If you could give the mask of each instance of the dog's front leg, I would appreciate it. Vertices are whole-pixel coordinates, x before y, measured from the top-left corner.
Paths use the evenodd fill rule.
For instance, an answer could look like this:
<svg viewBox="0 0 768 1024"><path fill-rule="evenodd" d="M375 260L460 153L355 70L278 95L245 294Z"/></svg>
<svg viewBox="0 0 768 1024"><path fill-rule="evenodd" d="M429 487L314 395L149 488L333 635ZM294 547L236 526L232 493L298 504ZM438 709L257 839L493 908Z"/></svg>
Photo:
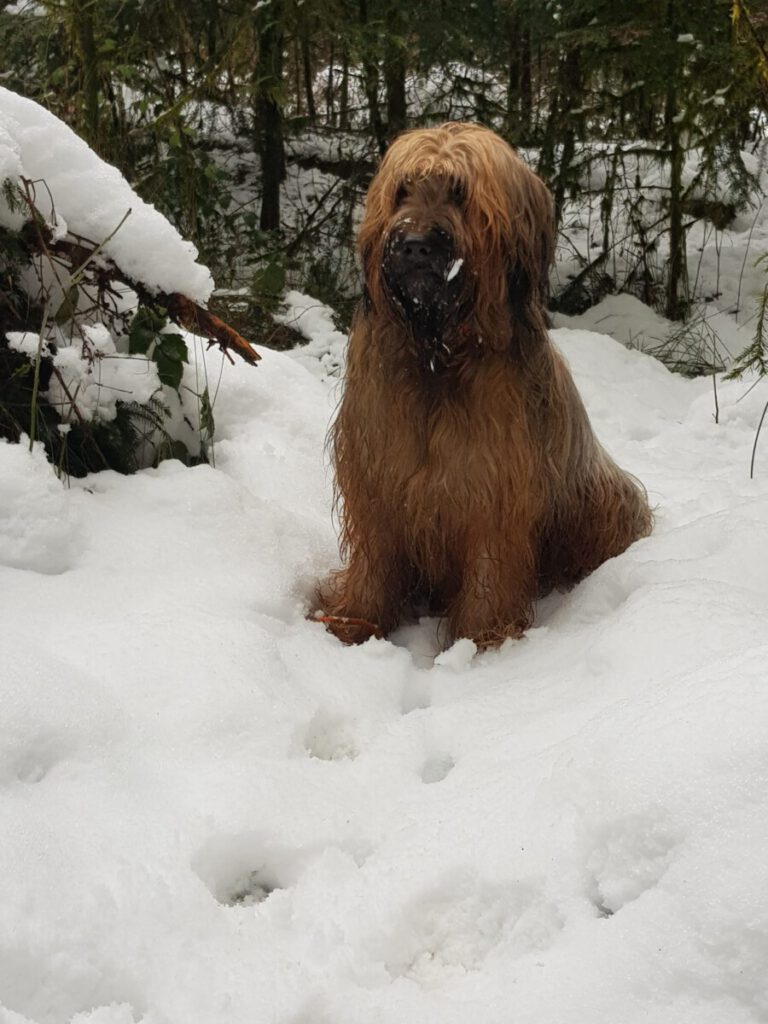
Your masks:
<svg viewBox="0 0 768 1024"><path fill-rule="evenodd" d="M408 576L403 559L398 556L396 549L386 544L375 545L373 536L365 546L351 551L348 566L331 575L318 589L316 603L316 617L343 642L351 644L361 643L373 636L385 636L396 626L408 587Z"/></svg>
<svg viewBox="0 0 768 1024"><path fill-rule="evenodd" d="M508 638L519 638L533 622L534 602L536 595L536 559L534 538L526 531L521 531L514 536L474 539L465 555L460 589L448 613L453 638L469 637L481 648L496 646Z"/></svg>

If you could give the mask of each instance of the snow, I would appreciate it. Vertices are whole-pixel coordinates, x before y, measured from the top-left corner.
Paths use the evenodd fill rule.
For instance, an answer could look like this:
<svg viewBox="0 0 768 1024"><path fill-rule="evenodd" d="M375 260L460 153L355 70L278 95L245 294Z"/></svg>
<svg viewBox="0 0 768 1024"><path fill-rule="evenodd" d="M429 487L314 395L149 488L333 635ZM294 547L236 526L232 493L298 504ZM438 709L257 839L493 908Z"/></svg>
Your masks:
<svg viewBox="0 0 768 1024"><path fill-rule="evenodd" d="M83 419L90 421L108 422L116 418L118 401L145 404L160 391L161 386L156 365L144 356L131 356L117 351L110 331L101 323L83 327L83 338L80 344L73 343L60 345L53 359L53 364L59 372L59 376L53 376L45 397L57 411L63 422L76 422Z"/></svg>
<svg viewBox="0 0 768 1024"><path fill-rule="evenodd" d="M725 366L751 343L755 328L755 312L765 285L765 270L761 258L768 249L768 205L763 201L768 189L765 143L761 143L754 151L740 153L744 175L752 178L746 204L739 198L736 175L729 175L722 168L706 172L701 150L688 150L682 176L687 199L719 204L724 218L730 207L738 210L726 225L717 227L710 220L692 218L686 222L687 278L694 299L692 321L681 331L637 304L632 312L624 303L635 301L628 295L611 296L582 315L568 320L557 318L558 323L590 328L599 320L598 329L647 352L659 352L660 336L668 350L664 356L687 354L689 363L697 356ZM654 147L641 141L619 145L619 186L609 225L610 247L609 257L595 268L596 277L586 276L588 291L604 273L612 290L637 290L638 250L634 208L643 224L647 240L654 237L655 243L646 247L644 270L657 305L663 307L665 274L669 253L667 233L659 233L659 218L664 219L668 205L669 167L643 150ZM601 204L617 146L605 143L583 144L573 161L581 176L583 191L566 202L552 283L555 294L566 286L601 252L604 226L601 219ZM523 155L535 166L537 153L530 151Z"/></svg>
<svg viewBox="0 0 768 1024"><path fill-rule="evenodd" d="M207 268L197 262L197 251L192 243L185 241L154 207L142 201L133 191L117 169L104 162L65 124L38 104L0 86L0 181L7 179L17 180L22 175L36 183L36 204L45 219L61 232L65 228L98 244L104 241L103 252L134 280L144 283L151 291L178 292L204 305L213 290L213 281ZM19 214L12 214L0 198L0 224L18 228ZM130 214L114 236L105 241L117 227L130 209ZM64 216L64 224L57 224L60 216Z"/></svg>
<svg viewBox="0 0 768 1024"><path fill-rule="evenodd" d="M336 328L331 308L310 297L294 290L290 290L285 294L283 307L273 318L278 322L292 327L306 337L309 343L293 351L290 355L311 369L321 366L324 376L338 376L344 363L347 336Z"/></svg>
<svg viewBox="0 0 768 1024"><path fill-rule="evenodd" d="M440 654L437 621L406 624L391 638L348 649L304 616L313 581L337 559L324 437L338 392L326 360L338 340L327 309L294 293L288 310L314 339L298 356L265 351L258 368L225 364L216 402L216 468L167 462L129 478L105 472L63 487L35 448L0 444L0 598L4 631L0 698L0 1019L5 1024L376 1024L467 1023L758 1024L768 1013L764 966L768 952L768 788L766 659L768 655L768 446L759 445L756 477L749 481L749 456L765 388L719 382L720 422L715 423L712 380L675 377L649 356L585 330L555 330L601 439L620 462L644 481L657 511L656 531L567 594L546 599L527 638L481 655L467 639Z"/></svg>
<svg viewBox="0 0 768 1024"><path fill-rule="evenodd" d="M464 261L461 257L457 259L453 260L448 270L445 278L446 282L449 282L455 278L461 269Z"/></svg>
<svg viewBox="0 0 768 1024"><path fill-rule="evenodd" d="M10 348L23 354L33 363L37 357L38 349L44 357L50 356L51 350L49 342L41 337L39 333L27 331L19 332L7 332L5 336Z"/></svg>
<svg viewBox="0 0 768 1024"><path fill-rule="evenodd" d="M42 446L37 443L30 452L28 438L22 438L22 444L12 445L0 440L3 487L0 505L0 567L19 568L45 574L59 574L71 567L73 553L78 543L76 517L69 497L53 473Z"/></svg>

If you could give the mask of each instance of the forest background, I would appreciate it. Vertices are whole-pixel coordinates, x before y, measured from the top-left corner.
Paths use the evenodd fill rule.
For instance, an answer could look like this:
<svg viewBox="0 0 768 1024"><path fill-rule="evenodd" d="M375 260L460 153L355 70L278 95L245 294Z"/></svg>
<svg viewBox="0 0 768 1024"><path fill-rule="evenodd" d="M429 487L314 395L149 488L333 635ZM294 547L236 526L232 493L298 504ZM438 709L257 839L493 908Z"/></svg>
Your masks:
<svg viewBox="0 0 768 1024"><path fill-rule="evenodd" d="M140 196L156 205L199 249L218 281L217 305L254 343L288 345L293 338L267 315L288 283L331 305L346 328L360 287L352 253L356 215L377 159L393 136L407 127L459 118L487 123L520 149L552 188L561 229L561 247L569 248L566 204L588 193L600 220L587 254L576 251L570 273L553 283L552 309L577 314L611 293L628 291L673 321L685 321L697 299L687 263L687 228L699 219L723 230L754 193L757 180L740 155L746 150L761 155L765 125L768 4L699 0L553 0L397 0L34 0L17 0L0 11L2 84L40 102L77 131L101 157L118 166ZM638 175L639 158L663 169L651 196ZM684 176L685 160L695 151L697 173ZM702 370L700 353L688 370Z"/></svg>

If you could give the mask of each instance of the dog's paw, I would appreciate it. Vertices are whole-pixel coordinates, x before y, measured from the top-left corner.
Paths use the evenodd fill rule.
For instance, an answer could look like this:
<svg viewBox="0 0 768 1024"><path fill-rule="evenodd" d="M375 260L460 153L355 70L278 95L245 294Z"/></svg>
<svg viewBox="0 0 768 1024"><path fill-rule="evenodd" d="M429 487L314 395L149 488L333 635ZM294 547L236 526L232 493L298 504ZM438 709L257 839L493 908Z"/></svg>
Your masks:
<svg viewBox="0 0 768 1024"><path fill-rule="evenodd" d="M509 626L481 631L470 638L476 646L478 652L497 648L503 644L506 640L511 639L517 640L522 638L529 624L523 626L515 624L510 624Z"/></svg>
<svg viewBox="0 0 768 1024"><path fill-rule="evenodd" d="M384 634L377 624L361 618L347 616L327 614L320 610L311 615L310 619L324 624L327 631L333 634L342 642L348 645L361 644L373 637L382 638Z"/></svg>

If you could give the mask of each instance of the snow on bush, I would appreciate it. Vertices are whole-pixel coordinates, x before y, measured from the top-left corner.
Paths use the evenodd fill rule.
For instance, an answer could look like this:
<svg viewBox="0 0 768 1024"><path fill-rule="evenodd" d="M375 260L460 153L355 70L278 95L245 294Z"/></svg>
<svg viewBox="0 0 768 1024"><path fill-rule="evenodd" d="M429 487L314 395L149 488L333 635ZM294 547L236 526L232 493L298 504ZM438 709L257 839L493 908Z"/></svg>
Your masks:
<svg viewBox="0 0 768 1024"><path fill-rule="evenodd" d="M144 283L150 290L181 293L204 304L214 288L209 270L197 262L197 251L191 243L184 240L159 212L139 198L116 168L105 163L66 125L35 102L0 86L0 180L17 180L21 175L48 188L38 187L36 206L59 236L71 231L98 244L111 235L130 209L130 214L124 224L103 246L103 252L135 280ZM19 213L12 214L0 199L0 225L19 227Z"/></svg>
<svg viewBox="0 0 768 1024"><path fill-rule="evenodd" d="M50 458L67 471L75 440L90 452L72 472L113 465L123 469L156 461L165 454L180 454L179 441L190 458L201 457L212 429L211 400L207 390L204 352L184 331L167 325L166 310L152 306L152 297L180 294L203 305L214 285L209 270L197 262L197 251L152 207L142 201L115 168L106 164L60 120L33 102L0 87L0 226L7 229L6 273L24 299L15 308L27 307L28 329L8 331L4 340L10 351L21 353L32 363L45 361L44 383L37 400L30 384L14 409L28 405L36 422L40 415L34 403L42 398L75 433L66 436L48 428L44 438ZM34 429L30 420L7 429L9 436ZM96 430L117 420L113 431L96 435ZM11 361L6 372L14 374L18 365ZM26 265L17 255L26 246ZM189 365L189 351L195 353L195 365ZM34 423L41 437L45 423Z"/></svg>

